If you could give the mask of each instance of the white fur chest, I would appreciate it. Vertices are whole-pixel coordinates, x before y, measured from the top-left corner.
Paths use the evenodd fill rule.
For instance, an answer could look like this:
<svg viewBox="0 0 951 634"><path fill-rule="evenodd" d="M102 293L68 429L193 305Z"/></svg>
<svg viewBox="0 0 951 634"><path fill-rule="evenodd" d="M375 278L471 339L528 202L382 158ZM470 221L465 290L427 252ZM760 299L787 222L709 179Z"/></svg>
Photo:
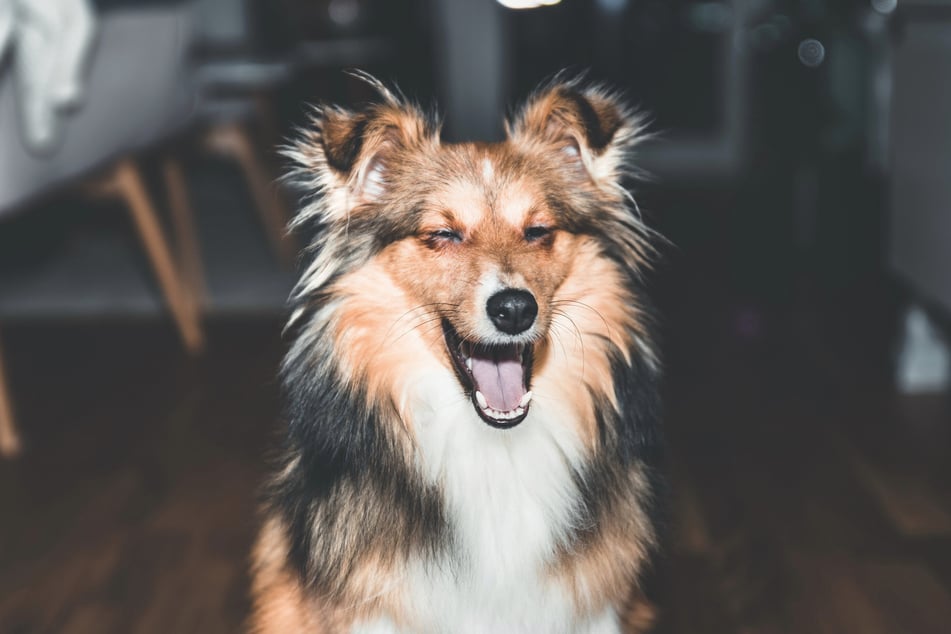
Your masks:
<svg viewBox="0 0 951 634"><path fill-rule="evenodd" d="M424 632L617 632L613 614L590 621L575 614L575 607L565 588L547 571L577 515L579 496L574 474L583 459L581 442L565 410L539 399L524 422L510 430L497 430L485 424L461 394L453 376L435 372L417 384L428 398L413 400L419 467L427 479L443 490L454 539L452 555L438 565L416 562L407 572L403 587L407 611ZM444 395L435 402L432 395Z"/></svg>

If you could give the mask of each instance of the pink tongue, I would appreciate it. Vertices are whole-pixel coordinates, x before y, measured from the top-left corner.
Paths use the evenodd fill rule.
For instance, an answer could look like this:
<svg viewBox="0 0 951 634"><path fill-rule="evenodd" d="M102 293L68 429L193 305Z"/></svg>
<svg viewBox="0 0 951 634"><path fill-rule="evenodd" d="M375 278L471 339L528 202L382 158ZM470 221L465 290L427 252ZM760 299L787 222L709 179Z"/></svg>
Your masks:
<svg viewBox="0 0 951 634"><path fill-rule="evenodd" d="M472 372L475 382L476 389L482 392L485 397L489 407L502 411L510 411L516 409L525 393L523 365L513 350L510 354L506 352L487 357L472 355Z"/></svg>

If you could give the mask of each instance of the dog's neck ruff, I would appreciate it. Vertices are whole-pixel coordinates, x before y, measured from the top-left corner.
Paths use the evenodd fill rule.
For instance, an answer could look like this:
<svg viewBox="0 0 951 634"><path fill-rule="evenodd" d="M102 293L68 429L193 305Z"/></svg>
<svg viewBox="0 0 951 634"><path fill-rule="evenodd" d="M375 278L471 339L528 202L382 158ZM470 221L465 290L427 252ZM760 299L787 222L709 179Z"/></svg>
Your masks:
<svg viewBox="0 0 951 634"><path fill-rule="evenodd" d="M586 457L573 422L566 417L566 409L541 398L520 426L504 431L485 425L466 399L461 399L454 375L434 372L417 384L414 406L418 466L429 483L443 491L454 547L443 561L411 567L409 586L413 602L437 622L426 624L435 631L459 631L458 623L472 623L474 632L493 623L530 623L530 619L551 619L525 631L561 631L571 619L570 601L562 588L551 579L549 569L560 550L565 547L580 515L581 498L577 482Z"/></svg>

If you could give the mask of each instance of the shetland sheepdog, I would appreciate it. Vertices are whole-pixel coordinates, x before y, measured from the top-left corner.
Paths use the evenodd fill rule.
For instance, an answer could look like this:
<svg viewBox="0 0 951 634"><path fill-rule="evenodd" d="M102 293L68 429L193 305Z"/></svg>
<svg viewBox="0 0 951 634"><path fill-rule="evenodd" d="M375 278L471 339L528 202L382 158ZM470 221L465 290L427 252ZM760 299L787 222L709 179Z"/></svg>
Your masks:
<svg viewBox="0 0 951 634"><path fill-rule="evenodd" d="M643 123L614 93L582 81L557 79L537 91L506 125L506 140L498 143L443 144L436 119L388 87L368 78L380 95L375 103L357 111L320 107L288 153L294 165L292 178L311 192L297 222L317 225L309 263L292 297L291 346L282 368L288 430L282 459L267 491L263 525L253 555L251 631L258 633L607 633L642 631L651 613L638 584L657 543L655 517L660 449L658 388L659 370L642 283L654 243L623 183L631 172L631 150L642 137Z"/></svg>

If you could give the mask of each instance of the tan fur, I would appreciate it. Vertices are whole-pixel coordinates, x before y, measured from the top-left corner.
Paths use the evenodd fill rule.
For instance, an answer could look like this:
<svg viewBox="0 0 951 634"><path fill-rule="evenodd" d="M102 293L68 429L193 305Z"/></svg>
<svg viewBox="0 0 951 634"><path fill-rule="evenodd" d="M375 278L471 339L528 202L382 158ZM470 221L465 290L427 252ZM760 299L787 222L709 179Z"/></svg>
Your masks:
<svg viewBox="0 0 951 634"><path fill-rule="evenodd" d="M587 609L594 612L608 605L623 606L628 604L632 592L637 593L637 580L655 539L652 527L638 505L625 503L616 503L609 513L602 514L599 534L594 538L583 539L569 551L564 551L552 567L552 572L570 588L573 599L580 609ZM647 483L641 474L634 472L630 477L643 490L647 490Z"/></svg>
<svg viewBox="0 0 951 634"><path fill-rule="evenodd" d="M648 600L640 589L636 586L628 598L625 608L621 616L625 634L645 634L651 631L658 619L658 612L655 606Z"/></svg>
<svg viewBox="0 0 951 634"><path fill-rule="evenodd" d="M333 302L331 317L310 323L301 338L331 336L341 372L349 385L359 386L392 429L391 440L407 465L415 461L412 389L428 372L454 373L441 324L445 319L464 340L477 339L485 321L485 298L474 291L483 279L497 279L501 285L529 290L538 304L532 387L536 399L564 405L592 457L600 448L595 408L607 402L616 408L611 355L650 354L650 342L641 310L624 276L646 264L649 251L619 184L625 153L640 130L639 122L606 93L588 91L582 100L562 85L538 94L508 127L509 140L499 144L444 145L421 113L381 87L385 102L359 114L327 107L292 154L309 184L323 195L302 217L318 217L326 226L322 246L298 287L298 299L319 291ZM253 634L345 633L354 623L383 615L405 628L411 617L400 612L401 554L336 542L331 550L348 564L346 581L322 598L304 587L297 572L288 568L288 544L282 524L273 514L267 518L253 554ZM568 589L579 614L594 615L609 607L617 608L631 633L647 631L654 613L638 590L637 579L656 541L652 527L632 491L647 495L650 487L643 472L632 468L621 499L609 500L596 518L597 528L560 552L548 572ZM573 210L594 210L619 229L623 263L606 256L597 238L558 224L578 221L556 206L559 200ZM383 221L395 237L377 248L365 226ZM361 491L341 485L342 498L372 518L375 507L356 504ZM550 235L529 241L525 231L538 226L551 228ZM356 252L367 255L351 268L340 268ZM439 232L454 232L461 241L438 239ZM386 180L373 188L372 173Z"/></svg>
<svg viewBox="0 0 951 634"><path fill-rule="evenodd" d="M473 174L454 179L424 203L430 210L423 218L421 235L445 226L463 233L467 242L464 248L451 245L431 249L422 239L411 238L391 245L366 266L342 279L335 287L335 295L343 298L337 321L339 350L347 351L354 380L366 381L373 399L392 399L404 421L412 421L400 398L412 376L405 373L405 359L418 357L418 349L428 349L430 360L437 360L452 372L439 325L440 316L446 315L460 334L470 337L475 328L470 320L483 313L471 288L488 270L498 270L503 279L531 291L539 303L538 325L552 334L536 348L535 389L541 398L547 393L577 407L576 419L588 426L580 431L592 446L595 440L593 406L587 393L591 387L613 400L608 350L609 346L625 352L630 346L628 332L643 332L635 299L625 292L617 266L603 258L593 240L558 231L551 244L525 244L521 234L527 226L553 222L542 192L527 179L512 179L490 197ZM477 146L460 147L450 161L461 166L474 164L477 155L487 151ZM494 160L504 165L504 155Z"/></svg>
<svg viewBox="0 0 951 634"><path fill-rule="evenodd" d="M397 625L406 622L395 599L399 596L399 576L390 563L383 563L384 557L363 556L363 563L354 575L353 587L360 590L359 594L337 598L332 602L324 602L306 591L295 574L286 565L288 550L282 527L277 519L270 518L263 527L252 554L252 586L253 608L248 630L251 634L335 634L347 632L353 623L385 614Z"/></svg>
<svg viewBox="0 0 951 634"><path fill-rule="evenodd" d="M614 399L611 370L607 353L610 345L622 351L629 348L628 329L639 331L643 327L638 323L635 299L628 294L618 282L619 274L614 265L600 257L596 246L586 239L575 250L570 272L551 300L553 319L550 338L536 349L535 391L540 398L555 398L576 408L575 419L585 426L580 432L592 449L596 440L594 405L591 400L591 391L602 394L610 400Z"/></svg>
<svg viewBox="0 0 951 634"><path fill-rule="evenodd" d="M379 256L392 280L410 296L417 306L441 303L454 326L463 337L471 337L475 331L474 321L485 309L477 305L473 287L486 273L496 271L502 281L528 289L539 299L538 327L546 329L551 314L541 306L564 280L574 251L574 238L567 234L556 235L553 245L543 242L526 244L522 236L525 229L534 222L543 222L546 214L543 192L534 190L530 182L508 182L494 192L486 192L482 183L466 181L474 176L465 175L451 181L423 203L430 211L424 214L419 238L401 241L390 246ZM432 247L425 243L425 235L442 228L457 231L464 236L465 247L449 244ZM452 156L449 162L470 165L475 161L476 148L468 147L453 151L463 156Z"/></svg>
<svg viewBox="0 0 951 634"><path fill-rule="evenodd" d="M342 301L335 320L335 337L338 349L346 352L344 367L355 383L360 382L367 386L369 398L375 402L391 402L399 412L401 421L408 422L413 419L400 397L408 392L408 382L414 378L404 370L407 358L419 359L419 350L434 350L440 359L444 353L438 349L437 342L442 342L442 335L434 308L418 298L411 298L393 279L385 267L385 258L379 258L344 278L335 286L335 291ZM406 433L402 433L397 436L406 441L407 452L411 439Z"/></svg>
<svg viewBox="0 0 951 634"><path fill-rule="evenodd" d="M293 633L332 634L331 624L325 615L320 614L315 601L307 595L293 572L287 568L287 548L282 529L277 519L270 518L262 528L252 554L252 591L253 606L249 628L250 634L282 634Z"/></svg>

